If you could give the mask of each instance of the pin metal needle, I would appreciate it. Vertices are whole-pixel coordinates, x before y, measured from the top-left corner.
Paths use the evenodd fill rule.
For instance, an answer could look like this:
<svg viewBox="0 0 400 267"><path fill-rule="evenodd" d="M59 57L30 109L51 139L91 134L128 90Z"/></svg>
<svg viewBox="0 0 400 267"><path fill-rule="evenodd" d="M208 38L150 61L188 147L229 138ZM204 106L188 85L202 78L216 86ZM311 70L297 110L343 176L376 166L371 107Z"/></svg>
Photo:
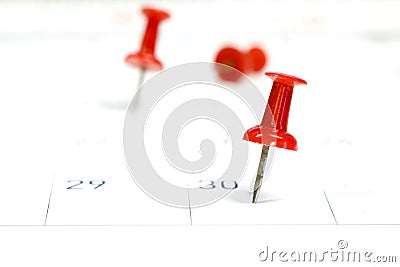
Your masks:
<svg viewBox="0 0 400 267"><path fill-rule="evenodd" d="M253 196L252 203L256 203L263 180L265 165L267 161L269 149L269 146L267 146L263 145L260 159L258 169L256 178L253 191Z"/></svg>
<svg viewBox="0 0 400 267"><path fill-rule="evenodd" d="M145 77L146 69L142 67L141 69L140 67L138 81L136 89L136 91L138 91L140 87L143 83Z"/></svg>
<svg viewBox="0 0 400 267"><path fill-rule="evenodd" d="M141 67L139 70L138 83L137 81L136 89L134 93L134 97L137 99L139 98L139 92L144 81L145 76L146 72L146 68L145 67ZM138 105L139 101L137 100L135 101L133 102L133 106L135 109Z"/></svg>

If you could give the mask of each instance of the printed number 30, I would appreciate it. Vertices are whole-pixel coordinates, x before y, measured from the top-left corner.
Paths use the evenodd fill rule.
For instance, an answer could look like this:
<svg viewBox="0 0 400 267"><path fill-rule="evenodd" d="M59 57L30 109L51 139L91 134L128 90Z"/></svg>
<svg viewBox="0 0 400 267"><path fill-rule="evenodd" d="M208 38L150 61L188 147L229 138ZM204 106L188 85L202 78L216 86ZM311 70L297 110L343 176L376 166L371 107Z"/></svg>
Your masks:
<svg viewBox="0 0 400 267"><path fill-rule="evenodd" d="M231 189L236 189L238 186L237 182L233 180L231 181L221 181L221 187L224 189L230 190ZM214 181L210 180L202 180L198 182L202 185L198 188L205 189L214 189L216 186Z"/></svg>

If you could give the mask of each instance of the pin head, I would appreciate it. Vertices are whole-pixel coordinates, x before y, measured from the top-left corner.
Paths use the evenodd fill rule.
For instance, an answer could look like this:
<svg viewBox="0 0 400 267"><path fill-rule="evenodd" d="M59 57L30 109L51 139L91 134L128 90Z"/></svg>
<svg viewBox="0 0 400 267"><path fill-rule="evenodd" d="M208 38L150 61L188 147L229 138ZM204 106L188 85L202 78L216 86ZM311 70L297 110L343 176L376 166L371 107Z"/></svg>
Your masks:
<svg viewBox="0 0 400 267"><path fill-rule="evenodd" d="M306 85L307 83L306 81L300 78L293 76L281 73L273 72L266 72L265 75L269 77L275 82L281 83L294 86L295 85Z"/></svg>
<svg viewBox="0 0 400 267"><path fill-rule="evenodd" d="M136 53L130 54L125 58L125 62L132 66L138 67L142 69L157 71L161 70L163 69L163 65L161 61L156 58L153 54L148 54L140 52Z"/></svg>
<svg viewBox="0 0 400 267"><path fill-rule="evenodd" d="M168 12L159 9L151 8L143 8L142 11L142 13L146 15L149 19L153 18L158 21L161 21L169 18L170 16Z"/></svg>
<svg viewBox="0 0 400 267"><path fill-rule="evenodd" d="M296 138L289 133L280 131L273 128L268 127L264 127L261 125L257 125L247 130L243 137L243 140L249 141L267 146L273 146L286 149L291 150L297 151L298 150Z"/></svg>
<svg viewBox="0 0 400 267"><path fill-rule="evenodd" d="M261 124L250 128L244 135L243 139L249 141L259 143L268 146L274 145L274 146L290 150L297 150L297 141L294 136L287 132L288 119L293 90L294 85L308 84L304 80L296 77L280 73L267 72L266 75L274 81L268 101Z"/></svg>

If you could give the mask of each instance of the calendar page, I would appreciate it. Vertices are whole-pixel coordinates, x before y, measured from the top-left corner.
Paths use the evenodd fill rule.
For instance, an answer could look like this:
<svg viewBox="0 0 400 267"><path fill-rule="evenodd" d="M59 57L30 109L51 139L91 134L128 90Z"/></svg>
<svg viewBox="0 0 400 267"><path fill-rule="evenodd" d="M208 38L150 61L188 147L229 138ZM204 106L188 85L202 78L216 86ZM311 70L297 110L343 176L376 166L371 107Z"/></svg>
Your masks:
<svg viewBox="0 0 400 267"><path fill-rule="evenodd" d="M160 236L185 242L185 230L194 239L206 238L203 232L220 236L237 253L229 239L229 227L235 227L240 238L249 242L246 232L256 234L261 227L281 227L316 226L316 233L323 233L323 227L340 226L399 225L400 217L395 205L400 201L397 162L400 129L397 118L399 112L397 83L400 71L398 2L360 1L207 1L197 2L175 1L152 2L106 1L5 1L0 4L0 69L1 150L0 224L7 241L15 236L31 240L43 237L47 247L59 236L66 238L78 235L94 238L99 228L111 241L127 232L127 236L141 238L133 247L149 251L155 239L144 241L147 236ZM294 87L287 131L297 139L298 152L272 146L257 204L252 203L252 196L262 145L242 140L245 131L260 123L274 82L264 75L265 71L295 75L307 81L307 85ZM233 46L244 52L257 45L266 51L267 63L262 71L244 74L239 82L220 81L214 63L218 50L225 46ZM144 6L166 10L171 16L159 25L155 53L163 65L163 70L142 70L124 63L125 56L140 50L147 20L141 11ZM133 266L126 259L131 251L124 246L116 255L121 255L120 260L109 256L107 261L95 261L97 265L118 263L122 266ZM102 249L86 239L76 248L93 251ZM259 239L239 255L247 257L263 244ZM207 250L223 264L215 251L225 243L218 241ZM194 256L181 244L176 247L185 251L182 263ZM14 251L18 245L10 241L3 244L5 251ZM53 258L44 264L50 267L61 254L54 248ZM5 266L23 266L24 258ZM257 255L252 258L249 265L261 263ZM275 239L280 237L270 228L265 228ZM36 247L30 240L23 248ZM67 259L62 266L75 263ZM7 259L19 257L12 252ZM152 256L143 252L141 259ZM394 231L384 228L388 236ZM192 246L200 249L200 243Z"/></svg>

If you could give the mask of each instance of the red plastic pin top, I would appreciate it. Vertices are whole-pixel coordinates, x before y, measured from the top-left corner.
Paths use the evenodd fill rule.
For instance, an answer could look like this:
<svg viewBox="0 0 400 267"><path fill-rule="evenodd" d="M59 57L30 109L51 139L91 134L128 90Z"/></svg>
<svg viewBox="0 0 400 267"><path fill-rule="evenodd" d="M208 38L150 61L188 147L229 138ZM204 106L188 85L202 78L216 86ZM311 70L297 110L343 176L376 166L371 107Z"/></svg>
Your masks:
<svg viewBox="0 0 400 267"><path fill-rule="evenodd" d="M294 85L304 85L308 83L300 78L284 74L278 73L267 72L266 75L274 81L272 87L268 101L268 106L266 109L261 124L251 128L246 132L243 138L245 140L262 144L266 146L275 145L276 147L297 151L297 141L294 136L287 132L288 120ZM269 112L268 107L269 107L271 113Z"/></svg>
<svg viewBox="0 0 400 267"><path fill-rule="evenodd" d="M246 52L243 52L233 47L224 47L218 52L214 62L227 65L238 70L243 73L248 74L260 71L266 65L267 61L267 57L265 52L261 48L255 47ZM233 71L229 68L217 68L218 73L221 79L234 82L239 80L241 76L239 72Z"/></svg>
<svg viewBox="0 0 400 267"><path fill-rule="evenodd" d="M158 28L160 22L170 17L170 15L166 12L161 10L150 8L144 8L141 13L145 14L148 20L147 25L140 50L136 53L130 54L125 58L125 62L134 66L144 69L157 70L161 70L163 67L161 61L156 58L155 54L155 48L157 37Z"/></svg>

